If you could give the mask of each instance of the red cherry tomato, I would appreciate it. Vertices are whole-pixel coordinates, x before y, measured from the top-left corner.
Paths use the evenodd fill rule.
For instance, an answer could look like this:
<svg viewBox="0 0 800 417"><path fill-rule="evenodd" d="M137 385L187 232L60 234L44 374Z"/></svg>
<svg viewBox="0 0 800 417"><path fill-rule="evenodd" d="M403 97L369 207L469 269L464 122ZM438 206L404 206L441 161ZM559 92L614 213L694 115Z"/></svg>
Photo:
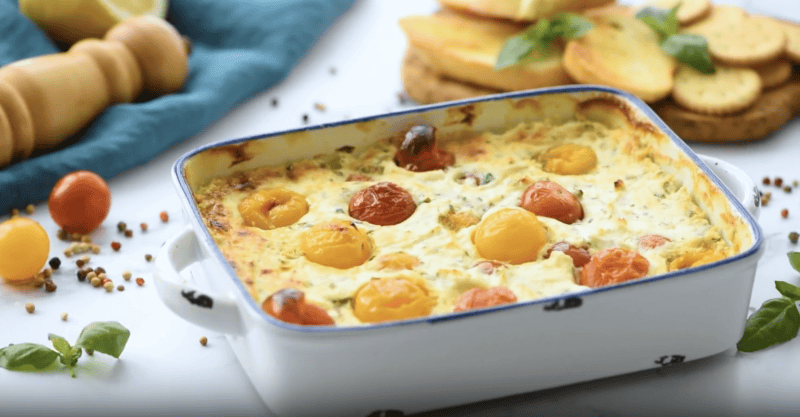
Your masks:
<svg viewBox="0 0 800 417"><path fill-rule="evenodd" d="M582 206L576 197L557 183L549 181L538 181L526 189L522 196L521 202L520 206L533 213L539 216L552 218L566 224L571 224L584 218L584 214Z"/></svg>
<svg viewBox="0 0 800 417"><path fill-rule="evenodd" d="M396 154L394 160L397 165L408 170L416 172L423 172L444 169L455 164L455 157L453 153L444 150L437 147L435 139L435 127L424 125L418 125L411 128L407 133L404 140Z"/></svg>
<svg viewBox="0 0 800 417"><path fill-rule="evenodd" d="M84 234L92 232L103 222L110 210L111 198L109 189L105 181L95 173L87 171L77 171L66 175L57 182L50 194L48 204L49 211L55 223L68 233L79 233Z"/></svg>
<svg viewBox="0 0 800 417"><path fill-rule="evenodd" d="M637 252L619 248L611 248L599 251L594 254L591 259L582 269L580 280L581 285L585 285L594 288L644 277L647 273L649 268L649 263L647 259Z"/></svg>
<svg viewBox="0 0 800 417"><path fill-rule="evenodd" d="M591 257L588 250L570 244L562 241L563 242L558 242L549 248L544 257L545 259L549 258L552 251L560 251L571 257L573 262L574 267L578 268L582 267L590 261Z"/></svg>
<svg viewBox="0 0 800 417"><path fill-rule="evenodd" d="M474 288L464 292L455 300L454 312L462 311L517 302L517 298L511 290L505 287L498 286L486 289L478 288Z"/></svg>
<svg viewBox="0 0 800 417"><path fill-rule="evenodd" d="M349 215L354 218L381 226L398 224L409 218L415 211L417 206L409 192L394 183L388 182L379 182L360 191L352 197L349 203Z"/></svg>
<svg viewBox="0 0 800 417"><path fill-rule="evenodd" d="M318 306L305 302L305 293L297 289L285 288L270 295L262 304L262 310L268 314L282 321L295 324L304 325L334 325L335 323L325 310Z"/></svg>

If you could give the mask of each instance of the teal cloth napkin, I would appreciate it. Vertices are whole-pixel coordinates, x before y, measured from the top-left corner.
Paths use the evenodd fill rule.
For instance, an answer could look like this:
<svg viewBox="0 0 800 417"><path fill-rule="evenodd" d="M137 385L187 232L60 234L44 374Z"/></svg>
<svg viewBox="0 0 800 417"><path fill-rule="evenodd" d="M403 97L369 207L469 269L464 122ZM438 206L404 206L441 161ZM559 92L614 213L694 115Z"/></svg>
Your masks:
<svg viewBox="0 0 800 417"><path fill-rule="evenodd" d="M238 104L280 82L327 28L356 0L170 0L167 20L192 41L188 79L183 91L141 102L121 104L109 107L69 146L0 169L0 217L12 208L24 208L27 204L45 201L54 184L66 173L83 169L90 170L107 179L135 167L143 165L169 148L196 135ZM19 12L16 0L0 0L0 66L21 59L43 54L58 52L57 47L37 26Z"/></svg>

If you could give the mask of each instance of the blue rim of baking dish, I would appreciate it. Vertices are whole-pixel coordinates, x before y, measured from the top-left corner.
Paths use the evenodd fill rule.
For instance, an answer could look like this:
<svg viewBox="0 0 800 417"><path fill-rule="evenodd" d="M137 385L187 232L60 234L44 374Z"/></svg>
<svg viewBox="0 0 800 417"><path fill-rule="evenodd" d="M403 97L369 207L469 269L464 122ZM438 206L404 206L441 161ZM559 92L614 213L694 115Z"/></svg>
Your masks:
<svg viewBox="0 0 800 417"><path fill-rule="evenodd" d="M763 234L757 222L717 176L683 140L679 138L649 106L638 98L624 91L609 87L596 85L567 85L554 87L496 94L467 99L414 107L410 109L384 113L353 119L218 141L198 147L182 155L173 165L173 174L181 191L188 202L195 220L203 226L202 217L194 201L193 194L185 179L185 163L194 156L210 149L292 133L318 130L390 117L418 114L430 111L466 105L473 103L515 99L542 95L593 92L606 93L624 98L632 106L639 110L698 166L727 197L729 201L750 226L754 237L754 243L750 248L738 254L712 263L602 287L594 288L531 300L473 310L436 315L404 320L354 326L302 326L283 322L265 313L249 293L233 269L221 253L206 227L202 228L203 238L244 296L247 303L266 321L283 329L308 333L327 332L364 331L379 328L414 325L423 323L434 324L512 309L554 305L565 300L578 298L582 299L595 294L677 277L710 269L756 255L763 245Z"/></svg>

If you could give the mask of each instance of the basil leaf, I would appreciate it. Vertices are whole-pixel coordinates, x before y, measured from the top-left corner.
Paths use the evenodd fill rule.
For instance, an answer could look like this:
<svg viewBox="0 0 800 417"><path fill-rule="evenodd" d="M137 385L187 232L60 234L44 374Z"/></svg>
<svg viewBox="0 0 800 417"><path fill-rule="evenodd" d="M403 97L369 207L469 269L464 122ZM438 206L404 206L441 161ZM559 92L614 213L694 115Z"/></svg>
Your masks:
<svg viewBox="0 0 800 417"><path fill-rule="evenodd" d="M767 300L747 321L743 337L737 344L737 350L744 352L752 352L785 342L795 337L800 329L800 314L793 301L786 298Z"/></svg>
<svg viewBox="0 0 800 417"><path fill-rule="evenodd" d="M678 29L677 12L677 6L669 11L667 10L649 6L642 9L636 14L636 18L648 25L659 37L660 41L662 41L671 35L676 34Z"/></svg>
<svg viewBox="0 0 800 417"><path fill-rule="evenodd" d="M119 358L130 336L130 331L120 324L116 322L94 322L84 328L78 338L75 345L82 348L100 352Z"/></svg>
<svg viewBox="0 0 800 417"><path fill-rule="evenodd" d="M791 252L787 253L791 265L796 271L800 272L800 252Z"/></svg>
<svg viewBox="0 0 800 417"><path fill-rule="evenodd" d="M509 39L504 46L499 55L495 64L495 69L498 70L518 64L521 60L531 53L536 46L536 42L524 35L519 35Z"/></svg>
<svg viewBox="0 0 800 417"><path fill-rule="evenodd" d="M0 366L9 370L19 370L27 366L31 366L36 369L42 369L52 365L55 360L60 356L59 353L45 346L31 343L9 345L8 347L0 349Z"/></svg>
<svg viewBox="0 0 800 417"><path fill-rule="evenodd" d="M549 49L556 38L561 37L573 38L581 36L593 27L592 22L578 15L571 13L561 13L551 20L541 19L521 33L508 39L501 50L495 63L495 69L498 70L521 63L527 57L536 51Z"/></svg>
<svg viewBox="0 0 800 417"><path fill-rule="evenodd" d="M674 34L665 39L661 44L661 48L668 54L701 72L709 74L715 71L713 62L708 51L708 45L706 39L701 36L692 34Z"/></svg>
<svg viewBox="0 0 800 417"><path fill-rule="evenodd" d="M783 296L788 298L794 301L800 301L800 287L798 287L783 281L775 281L776 288Z"/></svg>
<svg viewBox="0 0 800 417"><path fill-rule="evenodd" d="M553 18L551 24L552 32L559 36L566 38L576 38L580 37L593 28L593 23L587 19L575 13L562 13Z"/></svg>
<svg viewBox="0 0 800 417"><path fill-rule="evenodd" d="M69 355L71 351L72 347L65 338L54 334L48 334L48 338L52 343L56 350L63 355Z"/></svg>

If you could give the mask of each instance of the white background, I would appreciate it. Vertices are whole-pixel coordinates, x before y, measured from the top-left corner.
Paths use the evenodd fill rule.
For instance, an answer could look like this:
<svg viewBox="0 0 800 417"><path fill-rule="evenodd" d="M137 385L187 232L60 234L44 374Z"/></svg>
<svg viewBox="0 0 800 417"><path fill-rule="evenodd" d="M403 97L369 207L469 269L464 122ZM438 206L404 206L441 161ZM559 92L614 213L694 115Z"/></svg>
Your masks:
<svg viewBox="0 0 800 417"><path fill-rule="evenodd" d="M284 82L234 110L205 131L141 167L109 180L113 201L110 215L92 239L103 248L101 255L93 256L90 265L104 267L116 284L125 284L125 292L107 293L75 278L76 265L61 254L66 244L54 238L57 228L49 217L46 204L39 204L33 217L45 227L52 239L51 253L65 261L54 277L59 289L52 293L0 284L0 346L28 341L48 345L47 333L57 333L73 343L82 328L90 322L116 320L132 330L130 340L119 361L101 354L81 357L75 380L65 370L42 373L12 372L0 368L0 415L269 415L231 351L224 336L183 321L166 308L155 293L152 263L144 261L144 254L156 254L164 241L180 232L188 222L169 175L173 162L182 154L198 146L220 140L304 126L301 115L308 113L311 125L408 108L400 102L400 64L407 41L396 24L399 17L411 14L427 14L438 8L433 0L393 1L361 0L343 15ZM757 353L740 355L733 348L719 355L675 366L439 411L428 415L471 416L574 415L703 415L713 409L732 415L800 415L800 339ZM800 285L800 274L791 269L785 254L800 247L788 243L787 232L800 229L800 188L789 195L773 187L762 187L774 194L771 203L762 209L760 221L766 236L766 251L759 263L750 310L779 295L773 286L776 279ZM765 176L800 180L798 145L800 141L800 122L796 120L768 139L746 144L691 145L696 152L718 157L740 167L758 182ZM800 4L796 1L735 2L750 9L800 21ZM121 280L124 269L146 279L143 287ZM134 231L134 238L126 238L115 231L118 221L125 221ZM171 215L168 223L162 223L157 215L164 209ZM23 306L28 302L36 303L35 314L28 314ZM114 239L122 244L120 252L113 252L109 245ZM147 221L150 231L141 234L137 224ZM789 208L789 219L781 219L780 208ZM209 338L205 348L197 341L202 335ZM325 105L325 111L315 110L315 102ZM70 314L67 322L59 319L62 312Z"/></svg>

